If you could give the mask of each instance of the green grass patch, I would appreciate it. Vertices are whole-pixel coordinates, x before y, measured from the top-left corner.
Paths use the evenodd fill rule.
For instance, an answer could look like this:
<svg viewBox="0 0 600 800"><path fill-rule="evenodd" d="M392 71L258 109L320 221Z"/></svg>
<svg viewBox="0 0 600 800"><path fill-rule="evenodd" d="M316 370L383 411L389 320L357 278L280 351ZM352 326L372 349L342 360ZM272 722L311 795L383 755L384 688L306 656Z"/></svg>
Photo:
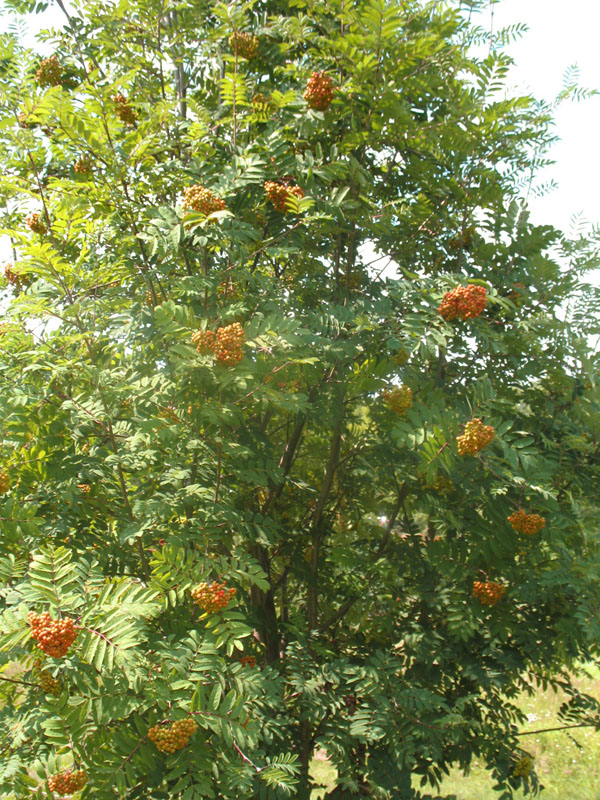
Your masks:
<svg viewBox="0 0 600 800"><path fill-rule="evenodd" d="M591 728L580 728L564 731L556 731L521 737L521 747L532 756L539 779L544 786L540 796L544 800L600 800L600 733ZM456 768L444 781L440 790L442 796L453 793L461 800L481 800L494 797L493 780L481 763L474 761L468 776ZM528 718L528 722L522 727L523 731L531 731L558 726L562 724L558 717L558 710L567 697L561 692L556 693L550 689L531 697L522 695L520 706ZM312 792L310 800L321 800L335 788L337 773L321 751L312 761L310 775L319 787ZM581 691L600 699L600 669L587 667L590 677L582 675L574 679L575 686ZM526 796L519 791L514 797L519 800ZM414 786L418 787L420 781L416 778Z"/></svg>

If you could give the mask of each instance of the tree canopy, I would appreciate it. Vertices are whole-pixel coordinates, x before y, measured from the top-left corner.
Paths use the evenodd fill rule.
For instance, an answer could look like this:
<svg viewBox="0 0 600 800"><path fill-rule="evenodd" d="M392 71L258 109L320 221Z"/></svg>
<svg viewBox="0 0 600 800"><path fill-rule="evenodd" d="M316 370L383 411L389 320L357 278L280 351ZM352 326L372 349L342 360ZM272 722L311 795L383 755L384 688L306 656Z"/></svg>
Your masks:
<svg viewBox="0 0 600 800"><path fill-rule="evenodd" d="M552 137L551 108L529 96L512 97L504 90L510 59L502 47L523 31L520 25L492 34L477 24L484 3L404 0L90 1L66 7L63 26L45 35L55 54L45 59L21 45L16 29L0 36L1 233L10 236L15 258L4 267L0 360L2 439L0 451L0 636L1 798L78 794L82 799L310 798L309 763L316 749L325 750L338 775L334 798L432 799L451 764L467 767L475 756L490 767L501 799L539 787L520 728L516 694L550 684L567 690L563 719L599 724L597 703L573 687L568 669L599 655L600 623L598 356L587 341L598 329L599 292L584 281L598 262L596 237L586 234L573 238L529 220L526 198ZM16 13L35 9L34 0L11 0Z"/></svg>

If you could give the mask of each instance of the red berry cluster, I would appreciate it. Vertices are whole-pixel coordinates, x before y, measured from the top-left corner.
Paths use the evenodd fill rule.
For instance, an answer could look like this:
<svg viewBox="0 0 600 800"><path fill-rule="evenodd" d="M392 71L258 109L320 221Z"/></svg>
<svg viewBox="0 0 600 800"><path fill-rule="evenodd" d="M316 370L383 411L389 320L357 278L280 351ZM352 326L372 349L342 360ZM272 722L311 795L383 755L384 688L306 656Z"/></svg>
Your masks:
<svg viewBox="0 0 600 800"><path fill-rule="evenodd" d="M240 664L244 666L250 667L252 668L256 666L256 657L253 655L245 655L240 658Z"/></svg>
<svg viewBox="0 0 600 800"><path fill-rule="evenodd" d="M502 584L490 581L480 582L482 581L473 581L473 596L477 598L481 604L486 605L493 606L497 604L505 593L505 586Z"/></svg>
<svg viewBox="0 0 600 800"><path fill-rule="evenodd" d="M85 175L90 173L92 169L93 163L89 155L84 155L75 161L73 168L76 174Z"/></svg>
<svg viewBox="0 0 600 800"><path fill-rule="evenodd" d="M49 655L58 658L65 655L77 636L77 632L73 620L69 618L53 620L47 611L40 615L32 611L26 616L30 625L33 638L37 640L39 648Z"/></svg>
<svg viewBox="0 0 600 800"><path fill-rule="evenodd" d="M236 594L236 588L226 588L225 582L220 583L216 581L211 583L203 582L191 590L191 594L194 602L202 608L205 612L214 613L225 608Z"/></svg>
<svg viewBox="0 0 600 800"><path fill-rule="evenodd" d="M55 696L61 695L61 686L58 680L57 680L46 670L42 670L40 673L40 685L43 692Z"/></svg>
<svg viewBox="0 0 600 800"><path fill-rule="evenodd" d="M265 191L269 200L277 211L285 212L288 199L291 196L295 196L300 199L304 197L304 192L298 185L290 185L286 183L279 183L269 180L264 183Z"/></svg>
<svg viewBox="0 0 600 800"><path fill-rule="evenodd" d="M229 40L230 47L237 55L250 60L255 56L258 50L259 42L258 38L255 35L243 32L235 32L230 35Z"/></svg>
<svg viewBox="0 0 600 800"><path fill-rule="evenodd" d="M469 285L465 287L459 286L445 294L439 307L438 311L445 320L450 321L457 319L465 320L477 317L481 314L486 307L487 303L487 291L485 287L473 285Z"/></svg>
<svg viewBox="0 0 600 800"><path fill-rule="evenodd" d="M29 276L21 273L12 263L7 263L4 268L4 275L7 282L17 290L19 290L25 286L29 285L31 281Z"/></svg>
<svg viewBox="0 0 600 800"><path fill-rule="evenodd" d="M474 418L465 425L464 434L457 437L458 451L459 455L474 455L491 443L495 436L495 432L493 426L484 426L480 418Z"/></svg>
<svg viewBox="0 0 600 800"><path fill-rule="evenodd" d="M26 218L26 223L30 230L35 233L42 234L46 233L47 229L46 225L44 221L39 213L33 213Z"/></svg>
<svg viewBox="0 0 600 800"><path fill-rule="evenodd" d="M330 105L333 99L333 85L331 79L323 72L313 72L308 81L306 89L303 96L310 108L321 111L326 110Z"/></svg>
<svg viewBox="0 0 600 800"><path fill-rule="evenodd" d="M121 92L112 97L116 107L116 114L119 119L126 124L133 126L137 120L137 113L129 104L128 100Z"/></svg>
<svg viewBox="0 0 600 800"><path fill-rule="evenodd" d="M58 59L55 55L43 60L42 61L36 73L36 80L41 87L61 85L61 68Z"/></svg>
<svg viewBox="0 0 600 800"><path fill-rule="evenodd" d="M226 207L224 200L216 196L208 189L200 185L192 185L194 186L184 188L183 192L184 196L183 209L190 209L201 213L207 216L214 212L222 210Z"/></svg>
<svg viewBox="0 0 600 800"><path fill-rule="evenodd" d="M513 777L527 777L530 773L532 769L533 763L532 758L528 755L524 755L516 760L513 772Z"/></svg>
<svg viewBox="0 0 600 800"><path fill-rule="evenodd" d="M546 523L545 518L537 514L527 514L521 508L507 518L512 527L517 531L525 535L532 535L538 532L544 528Z"/></svg>
<svg viewBox="0 0 600 800"><path fill-rule="evenodd" d="M78 791L84 787L87 781L87 774L82 770L76 771L68 770L68 771L48 777L48 787L50 791L55 792L60 795L70 795Z"/></svg>
<svg viewBox="0 0 600 800"><path fill-rule="evenodd" d="M197 352L204 355L214 353L215 345L215 332L208 330L198 330L191 335L192 341L196 346Z"/></svg>
<svg viewBox="0 0 600 800"><path fill-rule="evenodd" d="M398 415L403 415L413 406L412 395L412 390L408 387L403 385L390 390L385 390L383 393L383 399L387 406Z"/></svg>
<svg viewBox="0 0 600 800"><path fill-rule="evenodd" d="M195 733L198 727L195 721L189 717L169 724L161 724L151 727L148 732L148 737L155 745L159 751L171 754L186 746L190 737Z"/></svg>

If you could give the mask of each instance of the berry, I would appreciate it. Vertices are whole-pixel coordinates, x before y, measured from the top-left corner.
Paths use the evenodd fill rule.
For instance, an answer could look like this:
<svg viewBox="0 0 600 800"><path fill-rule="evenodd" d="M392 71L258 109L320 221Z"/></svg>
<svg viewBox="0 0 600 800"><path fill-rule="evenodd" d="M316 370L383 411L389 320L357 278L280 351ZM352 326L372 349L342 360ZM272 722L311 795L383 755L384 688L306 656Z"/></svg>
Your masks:
<svg viewBox="0 0 600 800"><path fill-rule="evenodd" d="M496 605L505 593L505 586L502 584L490 581L483 582L477 581L473 581L473 596L477 598L482 605L487 605L492 606Z"/></svg>
<svg viewBox="0 0 600 800"><path fill-rule="evenodd" d="M256 657L253 655L245 655L240 658L240 664L244 666L250 667L252 668L256 666Z"/></svg>
<svg viewBox="0 0 600 800"><path fill-rule="evenodd" d="M537 514L526 514L521 508L507 518L514 530L525 535L532 535L538 532L544 528L546 523L545 518Z"/></svg>
<svg viewBox="0 0 600 800"><path fill-rule="evenodd" d="M200 185L192 185L194 186L184 188L183 192L184 196L183 205L183 209L190 209L201 213L207 216L214 212L222 210L226 207L224 200L214 195L211 191Z"/></svg>
<svg viewBox="0 0 600 800"><path fill-rule="evenodd" d="M82 483L77 485L80 490L83 494L89 494L91 490L91 486L90 485L85 483Z"/></svg>
<svg viewBox="0 0 600 800"><path fill-rule="evenodd" d="M395 363L401 366L407 363L410 357L408 352L405 348L401 348L394 354L393 359Z"/></svg>
<svg viewBox="0 0 600 800"><path fill-rule="evenodd" d="M76 771L68 770L68 771L48 777L48 786L49 790L60 795L69 795L74 793L83 788L87 781L87 774L82 770Z"/></svg>
<svg viewBox="0 0 600 800"><path fill-rule="evenodd" d="M27 217L26 222L27 226L35 233L42 234L46 233L47 227L44 221L39 213L33 213Z"/></svg>
<svg viewBox="0 0 600 800"><path fill-rule="evenodd" d="M455 486L450 478L444 475L439 475L434 482L428 482L422 477L419 479L420 483L423 488L430 489L439 494L445 496L452 494L455 490Z"/></svg>
<svg viewBox="0 0 600 800"><path fill-rule="evenodd" d="M259 42L258 38L252 34L241 32L235 32L230 35L229 40L230 46L236 55L250 60L255 56L258 50Z"/></svg>
<svg viewBox="0 0 600 800"><path fill-rule="evenodd" d="M20 128L27 129L33 129L39 126L38 122L31 120L29 120L29 116L26 112L21 112L18 116L18 124Z"/></svg>
<svg viewBox="0 0 600 800"><path fill-rule="evenodd" d="M225 608L236 594L236 588L226 588L226 584L215 581L211 583L203 582L191 590L191 594L194 602L202 608L206 613L214 613Z"/></svg>
<svg viewBox="0 0 600 800"><path fill-rule="evenodd" d="M530 773L532 769L533 763L532 758L528 755L524 755L516 760L513 772L513 777L527 777Z"/></svg>
<svg viewBox="0 0 600 800"><path fill-rule="evenodd" d="M165 407L161 408L157 416L162 419L166 419L174 423L179 423L180 421L175 408L171 403Z"/></svg>
<svg viewBox="0 0 600 800"><path fill-rule="evenodd" d="M412 390L408 387L403 385L403 386L384 391L382 397L387 406L398 415L403 415L413 406L412 397Z"/></svg>
<svg viewBox="0 0 600 800"><path fill-rule="evenodd" d="M25 286L29 285L31 281L30 277L21 273L13 263L7 263L4 268L4 276L8 283L18 291L22 289Z"/></svg>
<svg viewBox="0 0 600 800"><path fill-rule="evenodd" d="M56 56L55 55L43 60L42 61L36 73L36 80L41 87L53 86L60 85L61 81L61 67Z"/></svg>
<svg viewBox="0 0 600 800"><path fill-rule="evenodd" d="M270 112L272 107L270 98L266 97L264 94L259 92L254 95L251 100L251 104L253 109L255 113L262 114L266 114Z"/></svg>
<svg viewBox="0 0 600 800"><path fill-rule="evenodd" d="M448 321L459 319L464 320L477 317L481 314L486 307L487 303L487 292L486 287L471 285L465 287L459 286L445 294L439 307L438 311L443 318Z"/></svg>
<svg viewBox="0 0 600 800"><path fill-rule="evenodd" d="M6 493L10 488L11 483L9 473L4 470L0 470L0 494Z"/></svg>
<svg viewBox="0 0 600 800"><path fill-rule="evenodd" d="M191 735L195 733L198 727L195 721L189 717L169 724L165 723L151 727L148 732L148 737L160 751L171 754L186 746Z"/></svg>
<svg viewBox="0 0 600 800"><path fill-rule="evenodd" d="M112 97L116 107L116 115L121 121L128 125L135 125L138 116L136 111L130 106L126 97L123 94L119 93Z"/></svg>
<svg viewBox="0 0 600 800"><path fill-rule="evenodd" d="M331 104L333 97L333 85L331 79L323 72L313 72L308 81L306 89L303 96L310 108L321 111L326 110Z"/></svg>
<svg viewBox="0 0 600 800"><path fill-rule="evenodd" d="M74 169L75 174L86 175L91 172L93 164L91 158L87 155L82 155L74 164L73 170Z"/></svg>
<svg viewBox="0 0 600 800"><path fill-rule="evenodd" d="M214 352L217 363L227 366L234 366L242 360L243 356L242 346L245 340L243 328L240 323L236 322L228 326L218 328L215 337L215 347Z"/></svg>
<svg viewBox="0 0 600 800"><path fill-rule="evenodd" d="M62 691L60 682L53 677L47 670L42 670L40 673L40 685L43 692L57 697Z"/></svg>
<svg viewBox="0 0 600 800"><path fill-rule="evenodd" d="M64 656L76 638L77 632L73 620L69 618L64 618L57 620L53 620L47 611L40 615L32 611L26 615L31 628L32 637L37 640L39 648L49 655L58 658Z"/></svg>
<svg viewBox="0 0 600 800"><path fill-rule="evenodd" d="M204 355L214 353L215 345L215 335L213 331L207 330L198 330L192 334L192 341L196 346L197 352Z"/></svg>
<svg viewBox="0 0 600 800"><path fill-rule="evenodd" d="M474 418L465 425L464 434L457 437L458 451L459 455L474 455L489 444L494 439L495 433L493 426L484 426L480 418Z"/></svg>
<svg viewBox="0 0 600 800"><path fill-rule="evenodd" d="M304 192L299 186L295 185L291 186L285 183L279 183L269 180L264 183L265 191L269 200L277 211L283 212L287 212L287 204L289 196L295 196L300 199L304 197Z"/></svg>

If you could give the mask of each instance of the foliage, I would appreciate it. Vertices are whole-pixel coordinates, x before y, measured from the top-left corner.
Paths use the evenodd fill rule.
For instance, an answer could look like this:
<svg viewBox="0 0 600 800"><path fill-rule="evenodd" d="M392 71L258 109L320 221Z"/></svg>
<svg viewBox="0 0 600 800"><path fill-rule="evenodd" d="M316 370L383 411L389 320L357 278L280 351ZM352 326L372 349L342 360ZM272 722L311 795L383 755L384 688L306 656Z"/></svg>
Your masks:
<svg viewBox="0 0 600 800"><path fill-rule="evenodd" d="M89 1L46 37L56 46L50 85L38 83L41 61L9 33L1 37L0 116L2 231L10 235L15 255L5 283L6 312L1 335L2 472L1 631L2 798L47 797L47 785L82 784L81 798L308 798L314 748L325 748L339 776L333 797L430 798L453 763L465 769L475 756L490 768L502 797L537 788L537 776L514 774L520 750L518 691L559 681L570 696L562 718L598 721L598 704L562 675L574 659L597 657L600 626L598 523L598 359L588 346L589 316L600 300L583 278L597 263L595 238L568 239L550 226L532 226L520 198L551 139L549 110L529 97L509 98L502 91L510 60L499 48L475 58L469 48L485 37L456 3L319 0L159 3L153 0ZM26 619L31 612L75 620L77 635L61 657L43 658ZM545 519L544 529L524 536L507 519L519 511ZM478 601L473 585L495 587L493 604ZM446 298L461 298L460 313L440 314ZM389 401L401 386L403 403L396 412ZM17 12L36 6L28 0L13 0ZM496 45L519 32L496 33Z"/></svg>

